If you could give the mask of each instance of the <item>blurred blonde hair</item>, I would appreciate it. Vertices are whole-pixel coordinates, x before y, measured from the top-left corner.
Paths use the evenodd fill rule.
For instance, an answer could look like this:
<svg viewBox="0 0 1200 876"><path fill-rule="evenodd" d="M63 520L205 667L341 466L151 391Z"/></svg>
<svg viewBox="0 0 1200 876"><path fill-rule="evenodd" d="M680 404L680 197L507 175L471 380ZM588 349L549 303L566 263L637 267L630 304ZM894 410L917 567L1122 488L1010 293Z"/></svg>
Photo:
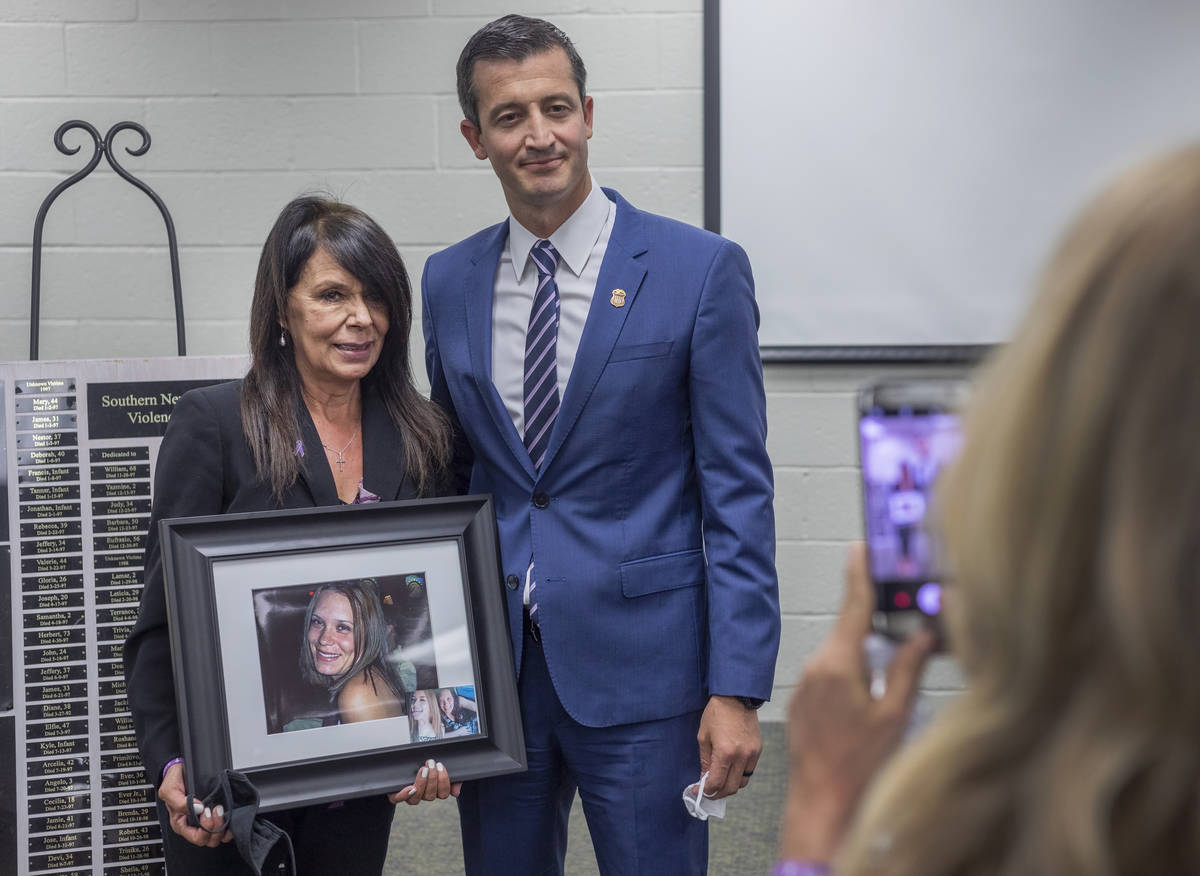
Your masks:
<svg viewBox="0 0 1200 876"><path fill-rule="evenodd" d="M1200 872L1200 466L1200 152L1198 145L1135 168L1102 192L1076 220L1047 269L1039 295L1013 340L985 369L968 416L964 452L945 480L940 497L947 551L956 576L948 600L951 638L970 678L969 688L916 744L885 771L866 800L838 861L837 873L936 876L947 874L1175 874Z"/></svg>

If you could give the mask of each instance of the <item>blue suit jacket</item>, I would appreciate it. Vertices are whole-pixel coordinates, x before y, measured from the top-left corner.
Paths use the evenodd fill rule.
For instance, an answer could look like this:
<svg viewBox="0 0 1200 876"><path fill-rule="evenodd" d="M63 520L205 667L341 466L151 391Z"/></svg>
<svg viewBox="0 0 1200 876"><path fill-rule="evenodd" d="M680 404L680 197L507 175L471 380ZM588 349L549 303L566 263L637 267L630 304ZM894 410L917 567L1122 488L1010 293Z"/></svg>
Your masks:
<svg viewBox="0 0 1200 876"><path fill-rule="evenodd" d="M511 632L519 669L522 641L522 586L532 556L544 653L559 699L574 719L592 727L666 718L703 707L711 693L769 698L779 640L772 473L765 446L765 406L751 270L744 252L729 240L678 222L640 211L607 188L618 213L542 471L537 473L490 377L494 273L507 235L507 222L493 226L429 258L423 277L424 332L432 396L455 417L471 492L492 493L497 511ZM626 292L622 308L611 303L615 288Z"/></svg>

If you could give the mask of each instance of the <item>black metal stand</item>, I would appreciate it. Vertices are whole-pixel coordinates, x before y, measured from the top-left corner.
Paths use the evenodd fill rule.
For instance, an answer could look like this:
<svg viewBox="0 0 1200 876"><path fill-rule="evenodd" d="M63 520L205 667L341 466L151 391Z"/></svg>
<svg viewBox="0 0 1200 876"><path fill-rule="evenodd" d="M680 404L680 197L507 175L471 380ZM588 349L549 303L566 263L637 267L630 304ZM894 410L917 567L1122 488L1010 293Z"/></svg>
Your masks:
<svg viewBox="0 0 1200 876"><path fill-rule="evenodd" d="M38 360L42 236L45 217L51 205L62 192L91 173L98 166L102 155L117 174L144 192L158 207L166 226L174 296L178 355L184 356L186 352L184 321L177 240L172 219L164 202L148 185L134 176L117 161L113 145L116 137L121 131L132 130L141 134L141 144L136 148L126 148L127 153L135 157L145 154L150 147L151 139L147 129L133 121L123 121L112 126L103 138L94 126L82 120L70 120L59 126L54 136L55 147L64 155L75 155L81 147L66 147L63 138L64 134L72 129L88 131L93 141L94 151L86 166L54 187L41 204L35 221L32 258L32 278L30 360Z"/></svg>

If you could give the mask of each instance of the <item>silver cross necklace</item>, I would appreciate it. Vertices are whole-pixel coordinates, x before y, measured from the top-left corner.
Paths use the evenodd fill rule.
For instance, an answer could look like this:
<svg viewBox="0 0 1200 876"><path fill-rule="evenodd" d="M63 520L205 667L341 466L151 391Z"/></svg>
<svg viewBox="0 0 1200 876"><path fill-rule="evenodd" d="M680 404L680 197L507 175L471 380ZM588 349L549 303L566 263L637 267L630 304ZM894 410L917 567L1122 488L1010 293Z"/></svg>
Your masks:
<svg viewBox="0 0 1200 876"><path fill-rule="evenodd" d="M334 461L338 467L339 473L343 472L346 461L344 454L358 435L361 427L358 427L347 443L340 450L332 448L327 445L322 441L322 445L327 451L336 455L336 459Z"/></svg>

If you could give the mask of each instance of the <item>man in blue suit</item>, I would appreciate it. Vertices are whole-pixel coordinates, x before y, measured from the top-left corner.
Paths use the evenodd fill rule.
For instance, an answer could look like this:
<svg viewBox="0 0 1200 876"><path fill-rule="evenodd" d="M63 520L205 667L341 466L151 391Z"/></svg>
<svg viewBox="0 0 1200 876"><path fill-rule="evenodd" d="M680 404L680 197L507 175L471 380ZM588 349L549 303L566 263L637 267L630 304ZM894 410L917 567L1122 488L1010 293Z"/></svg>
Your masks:
<svg viewBox="0 0 1200 876"><path fill-rule="evenodd" d="M770 694L779 635L771 470L765 447L765 404L750 265L740 247L715 235L640 210L594 182L586 164L594 104L585 92L585 68L567 35L546 21L510 15L484 26L466 45L457 65L462 133L477 157L491 161L512 216L429 258L423 278L424 324L432 395L457 421L462 481L495 499L529 765L524 775L467 783L459 801L468 874L562 873L568 810L579 790L602 874L693 874L707 871L705 822L688 817L680 792L706 772L705 793L723 798L747 785L762 747L756 709Z"/></svg>

